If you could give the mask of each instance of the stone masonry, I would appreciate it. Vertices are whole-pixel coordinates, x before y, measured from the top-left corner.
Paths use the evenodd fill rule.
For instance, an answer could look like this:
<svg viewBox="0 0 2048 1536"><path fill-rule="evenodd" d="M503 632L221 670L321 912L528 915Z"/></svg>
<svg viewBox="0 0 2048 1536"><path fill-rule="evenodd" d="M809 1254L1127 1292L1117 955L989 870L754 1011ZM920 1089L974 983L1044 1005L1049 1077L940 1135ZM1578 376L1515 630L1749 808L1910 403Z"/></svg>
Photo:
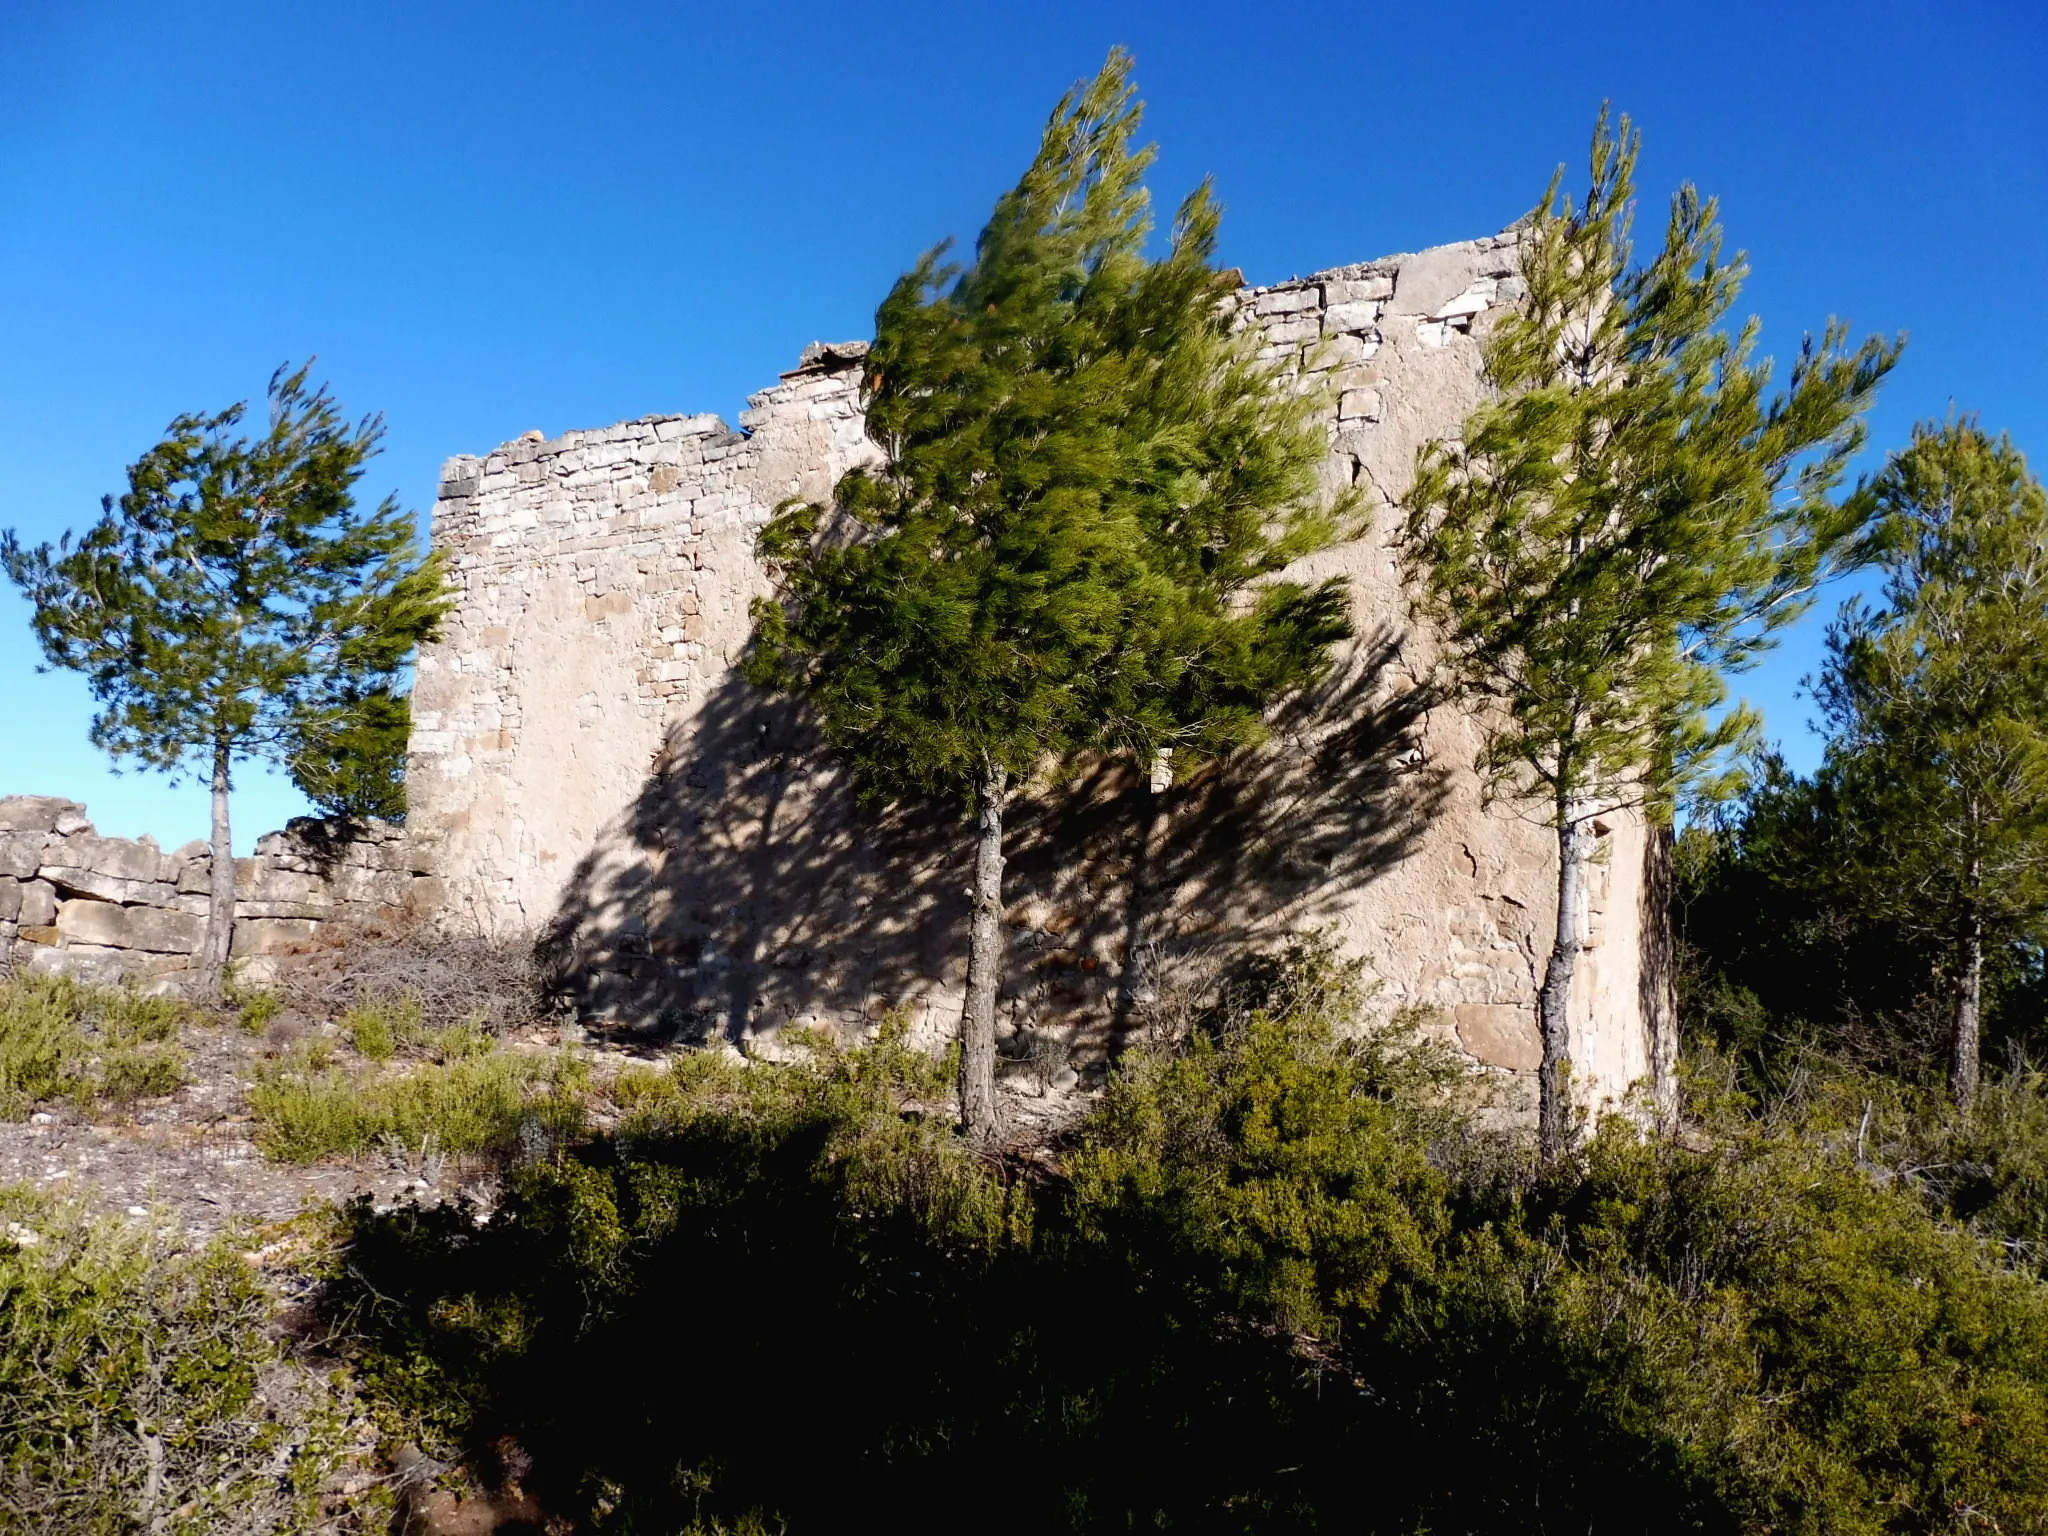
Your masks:
<svg viewBox="0 0 2048 1536"><path fill-rule="evenodd" d="M791 1022L846 1029L906 1007L937 1038L958 1022L968 841L956 819L931 811L857 806L799 710L759 696L736 676L752 598L770 589L752 540L785 498L825 499L845 469L874 458L858 402L864 344L814 345L729 428L714 415L656 415L605 429L526 438L445 465L433 529L461 594L442 641L419 656L409 783L414 859L440 876L444 921L500 937L539 935L586 1006L689 1036L763 1040ZM1348 578L1359 637L1335 683L1277 713L1267 748L1175 783L1108 763L1038 793L1012 817L1010 974L1001 1032L1019 1058L1095 1060L1158 990L1308 928L1326 929L1382 979L1377 1006L1417 1017L1525 1101L1539 1053L1533 1005L1554 912L1555 855L1548 830L1513 805L1485 805L1473 770L1475 722L1424 693L1435 643L1415 622L1398 575L1394 507L1424 441L1453 432L1484 395L1477 342L1491 315L1520 296L1510 235L1335 269L1240 294L1240 312L1287 378L1330 390L1328 491L1356 488L1370 517L1362 537L1304 563L1301 576ZM1643 966L1646 834L1633 816L1603 825L1589 930L1572 1005L1576 1083L1591 1107L1616 1101L1649 1074L1663 982Z"/></svg>
<svg viewBox="0 0 2048 1536"><path fill-rule="evenodd" d="M191 970L210 910L211 853L199 840L166 853L150 838L131 840L98 836L82 804L50 797L18 795L0 799L0 960L32 972L62 973L90 980L167 983ZM401 829L376 822L346 832L314 818L297 818L285 830L264 835L251 858L237 860L238 896L232 955L257 961L314 945L324 925L343 918L388 917L436 904L436 881L415 868Z"/></svg>

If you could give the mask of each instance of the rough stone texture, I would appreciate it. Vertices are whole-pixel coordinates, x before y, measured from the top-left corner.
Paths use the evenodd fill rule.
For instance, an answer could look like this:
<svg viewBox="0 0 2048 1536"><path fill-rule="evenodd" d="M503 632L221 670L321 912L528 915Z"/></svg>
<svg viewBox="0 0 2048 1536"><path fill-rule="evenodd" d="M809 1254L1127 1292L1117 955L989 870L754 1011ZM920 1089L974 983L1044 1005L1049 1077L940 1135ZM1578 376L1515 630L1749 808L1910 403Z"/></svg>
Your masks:
<svg viewBox="0 0 2048 1536"><path fill-rule="evenodd" d="M191 968L210 908L210 856L205 842L190 843L166 855L150 837L133 840L99 837L77 803L39 796L0 797L0 902L0 961L95 980L173 978ZM238 896L234 954L254 956L280 955L313 945L323 924L339 919L417 912L439 900L440 882L428 877L398 827L374 823L345 831L318 819L302 818L258 840L255 857L237 861Z"/></svg>
<svg viewBox="0 0 2048 1536"><path fill-rule="evenodd" d="M156 907L117 904L108 900L70 899L59 903L57 926L64 944L189 955L198 950L205 927L205 918Z"/></svg>
<svg viewBox="0 0 2048 1536"><path fill-rule="evenodd" d="M845 468L874 459L858 403L861 344L809 347L798 368L752 399L736 433L712 416L657 416L448 461L433 524L461 596L441 641L418 658L409 788L417 865L436 870L442 919L501 936L540 934L586 1005L689 1032L763 1041L787 1022L848 1026L905 1007L937 1038L958 1023L967 839L945 816L860 810L796 712L749 689L732 670L748 636L747 602L768 588L751 540L785 497L824 498ZM1306 579L1339 572L1352 584L1359 637L1338 679L1278 714L1268 749L1180 783L1113 764L1012 814L1011 961L1001 1029L1015 1051L1053 1039L1088 1060L1159 986L1235 951L1320 925L1379 972L1381 1008L1417 1007L1525 1108L1533 1092L1534 998L1555 910L1553 840L1513 808L1481 806L1470 717L1418 705L1435 644L1415 623L1397 572L1393 508L1425 440L1454 430L1483 394L1476 333L1520 292L1511 237L1494 237L1343 268L1240 294L1241 314L1291 381L1312 379L1330 391L1328 490L1356 487L1371 515L1362 537L1303 564ZM1586 953L1572 1003L1576 1085L1591 1106L1618 1100L1651 1062L1641 1000L1644 828L1618 816L1599 841Z"/></svg>

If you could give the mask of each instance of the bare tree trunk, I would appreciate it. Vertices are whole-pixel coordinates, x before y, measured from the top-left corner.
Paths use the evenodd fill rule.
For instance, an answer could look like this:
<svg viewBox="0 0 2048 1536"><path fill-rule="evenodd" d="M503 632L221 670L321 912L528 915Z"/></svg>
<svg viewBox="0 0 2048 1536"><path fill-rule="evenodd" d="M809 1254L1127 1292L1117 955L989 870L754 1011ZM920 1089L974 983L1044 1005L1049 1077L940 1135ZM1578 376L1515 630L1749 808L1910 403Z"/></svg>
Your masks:
<svg viewBox="0 0 2048 1536"><path fill-rule="evenodd" d="M969 1137L980 1144L993 1140L999 1129L994 1090L995 1016L1002 964L1003 815L1008 773L998 765L989 767L976 789L978 836L972 902L968 975L961 1031L960 1094L962 1119Z"/></svg>
<svg viewBox="0 0 2048 1536"><path fill-rule="evenodd" d="M1960 974L1955 1011L1950 1080L1954 1100L1961 1109L1969 1109L1979 1084L1981 1056L1981 1007L1984 952L1982 920L1973 912L1965 921L1959 939Z"/></svg>
<svg viewBox="0 0 2048 1536"><path fill-rule="evenodd" d="M1570 1066L1568 1015L1572 978L1579 952L1585 890L1584 877L1590 833L1576 804L1560 806L1557 832L1559 856L1557 915L1552 948L1537 1002L1543 1050L1539 1079L1539 1149L1544 1162L1555 1161L1568 1150L1571 1135Z"/></svg>
<svg viewBox="0 0 2048 1536"><path fill-rule="evenodd" d="M202 981L209 991L219 990L230 952L236 900L236 874L232 850L230 811L230 746L224 739L215 744L211 782L211 863L209 913L202 944L201 965Z"/></svg>

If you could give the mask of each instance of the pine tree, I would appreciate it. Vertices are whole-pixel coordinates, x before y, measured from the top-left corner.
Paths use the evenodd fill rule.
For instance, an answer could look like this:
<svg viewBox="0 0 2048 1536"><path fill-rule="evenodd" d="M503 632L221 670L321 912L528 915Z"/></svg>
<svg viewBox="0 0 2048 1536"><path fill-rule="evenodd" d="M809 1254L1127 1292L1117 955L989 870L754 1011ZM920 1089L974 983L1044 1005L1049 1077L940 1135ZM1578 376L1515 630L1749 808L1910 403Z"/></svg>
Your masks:
<svg viewBox="0 0 2048 1536"><path fill-rule="evenodd" d="M1095 80L1061 100L1025 177L999 201L964 270L933 250L897 283L880 308L864 391L869 431L887 462L840 481L832 514L808 504L783 511L759 541L780 585L779 601L756 604L752 679L807 696L862 793L884 799L935 797L970 806L977 828L961 1070L962 1117L975 1138L994 1134L995 1011L1001 976L1004 811L1015 789L1048 765L1082 752L1126 753L1149 765L1166 748L1178 770L1259 739L1267 703L1321 674L1333 644L1349 633L1343 588L1273 579L1294 558L1331 540L1346 509L1318 501L1322 400L1279 387L1234 316L1234 277L1212 264L1219 212L1205 183L1181 205L1164 258L1146 259L1148 150L1131 147L1140 112L1120 50Z"/></svg>
<svg viewBox="0 0 2048 1536"><path fill-rule="evenodd" d="M1953 952L1950 1084L1957 1102L1967 1108L1978 1086L1986 946L2048 939L2048 497L2008 438L1991 439L1972 418L1916 426L1912 440L1859 495L1874 519L1869 548L1886 574L1881 605L1848 604L1830 632L1830 658L1817 693L1835 730L1827 765L1849 833L1855 889L1868 910L1913 934L1941 938Z"/></svg>
<svg viewBox="0 0 2048 1536"><path fill-rule="evenodd" d="M1770 362L1754 359L1755 321L1733 334L1722 328L1747 269L1742 257L1723 261L1716 205L1685 185L1673 199L1662 246L1645 266L1632 266L1629 233L1638 138L1624 116L1614 132L1604 110L1593 139L1590 189L1582 208L1559 202L1557 180L1527 222L1520 254L1527 301L1487 337L1483 358L1496 398L1465 422L1462 437L1426 446L1406 505L1405 552L1413 587L1446 641L1445 674L1454 690L1478 706L1485 742L1477 765L1494 792L1534 802L1557 835L1557 923L1537 1006L1541 1030L1540 1137L1545 1156L1559 1156L1569 1140L1567 1007L1585 913L1585 878L1597 816L1630 806L1663 816L1682 792L1711 790L1727 752L1752 740L1756 721L1745 708L1724 710L1723 672L1746 665L1805 604L1856 529L1856 516L1832 495L1861 437L1860 417L1899 348L1873 339L1848 353L1841 323L1805 344L1782 391L1772 394Z"/></svg>
<svg viewBox="0 0 2048 1536"><path fill-rule="evenodd" d="M91 739L110 753L167 773L202 772L211 788L211 902L200 962L217 983L229 953L236 895L229 804L237 761L306 759L311 744L373 726L364 701L391 697L414 646L432 636L448 604L438 556L419 557L412 518L389 497L367 516L355 509L354 489L383 438L381 417L349 424L303 367L271 378L268 431L253 437L234 435L247 403L214 414L180 416L162 441L129 468L127 493L102 500L102 517L81 538L27 549L11 530L0 538L0 563L34 606L33 624L48 664L84 673L99 704Z"/></svg>
<svg viewBox="0 0 2048 1536"><path fill-rule="evenodd" d="M332 710L298 726L284 761L296 787L323 813L346 823L374 819L404 821L407 806L405 778L411 723L409 696L378 680L354 695L337 697Z"/></svg>

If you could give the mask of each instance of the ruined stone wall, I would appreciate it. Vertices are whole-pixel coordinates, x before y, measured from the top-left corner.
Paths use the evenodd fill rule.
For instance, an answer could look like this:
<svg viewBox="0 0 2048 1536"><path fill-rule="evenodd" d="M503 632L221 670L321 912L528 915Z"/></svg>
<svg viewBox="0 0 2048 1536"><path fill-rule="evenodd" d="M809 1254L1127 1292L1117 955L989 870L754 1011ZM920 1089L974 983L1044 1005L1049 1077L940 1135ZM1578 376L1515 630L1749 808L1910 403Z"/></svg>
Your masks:
<svg viewBox="0 0 2048 1536"><path fill-rule="evenodd" d="M210 910L211 854L203 841L165 852L149 837L133 840L98 836L79 803L43 796L0 797L0 960L31 972L61 973L95 981L169 981L192 970ZM312 946L329 922L418 912L439 902L436 882L415 864L401 828L375 822L343 832L329 823L303 817L259 840L253 857L237 860L238 895L231 954L253 961Z"/></svg>
<svg viewBox="0 0 2048 1536"><path fill-rule="evenodd" d="M462 594L443 640L419 659L410 778L413 835L445 884L448 920L492 935L541 934L587 1005L686 1034L763 1038L791 1021L842 1027L906 1007L936 1038L956 1027L963 976L967 838L945 813L857 806L799 710L759 695L736 676L750 598L768 589L751 540L785 497L823 498L844 469L876 456L860 421L858 344L808 349L799 367L752 400L736 433L712 416L660 416L545 440L538 434L445 466L433 530ZM1394 509L1422 442L1453 431L1483 396L1477 334L1520 293L1510 238L1496 237L1337 269L1240 295L1243 315L1290 378L1314 373L1333 390L1327 489L1356 486L1371 516L1362 537L1305 562L1299 575L1348 579L1359 637L1330 686L1277 712L1268 747L1177 784L1149 782L1116 763L1039 791L1011 817L1011 965L1000 1030L1013 1056L1093 1061L1155 994L1293 932L1323 927L1380 975L1379 1009L1414 1008L1522 1101L1540 1053L1532 1007L1555 910L1552 836L1515 807L1481 805L1474 723L1454 709L1423 707L1434 643L1414 622L1398 575ZM1640 999L1644 829L1618 816L1601 836L1588 941L1573 998L1577 1082L1591 1104L1617 1097L1649 1070Z"/></svg>

